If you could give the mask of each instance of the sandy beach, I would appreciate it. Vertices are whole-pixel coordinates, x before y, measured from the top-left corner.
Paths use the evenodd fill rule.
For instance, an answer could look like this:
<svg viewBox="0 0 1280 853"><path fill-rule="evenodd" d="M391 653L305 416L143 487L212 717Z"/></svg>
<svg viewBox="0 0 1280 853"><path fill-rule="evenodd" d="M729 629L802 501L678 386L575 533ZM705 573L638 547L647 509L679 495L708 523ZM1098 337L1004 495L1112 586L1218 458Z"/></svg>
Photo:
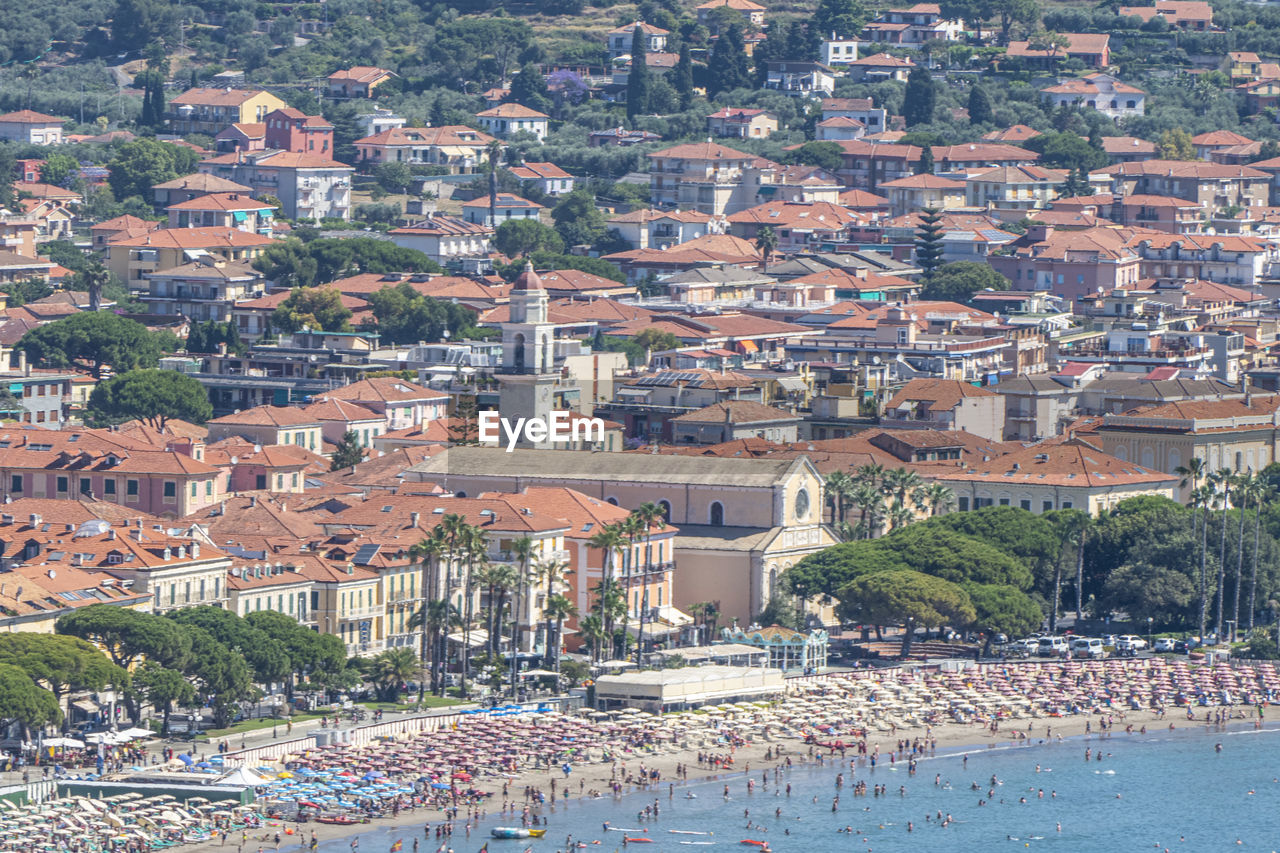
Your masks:
<svg viewBox="0 0 1280 853"><path fill-rule="evenodd" d="M423 853L445 846L460 851L484 843L479 834L466 832L467 823L505 813L504 823L519 827L525 809L536 818L554 802L591 797L607 799L645 790L657 791L714 778L734 789L746 786L753 776L781 764L829 764L833 761L860 759L859 771L874 759L883 765L941 754L1001 748L1026 748L1071 737L1116 738L1157 730L1261 725L1260 707L1275 699L1280 687L1274 668L1192 667L1184 663L1110 661L1027 664L956 674L917 672L887 676L860 674L793 685L785 698L769 703L748 703L701 714L635 715L589 728L580 716L575 722L586 730L615 733L607 760L575 760L567 779L558 761L543 758L543 767L522 766L511 773L474 779L474 786L495 793L471 806L460 801L453 819L439 805L400 809L398 814L351 827L275 820L247 837L242 848L249 853L275 850L278 832L281 851L321 844L377 829L404 839L405 849L421 838ZM446 734L463 750L476 749L465 724ZM451 822L454 835L438 840L435 828ZM635 742L671 727L671 739ZM221 842L207 842L183 848L198 851L223 847ZM241 848L241 838L231 837L224 846Z"/></svg>

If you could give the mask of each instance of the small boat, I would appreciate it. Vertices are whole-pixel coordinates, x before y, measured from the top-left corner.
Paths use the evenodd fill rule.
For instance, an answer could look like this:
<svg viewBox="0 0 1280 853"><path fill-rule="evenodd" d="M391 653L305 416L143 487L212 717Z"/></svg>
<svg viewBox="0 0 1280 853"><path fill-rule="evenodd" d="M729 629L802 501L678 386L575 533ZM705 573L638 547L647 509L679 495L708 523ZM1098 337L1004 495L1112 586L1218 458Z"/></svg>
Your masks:
<svg viewBox="0 0 1280 853"><path fill-rule="evenodd" d="M332 814L330 815L321 815L314 820L319 823L334 825L352 825L365 823L365 820L342 814Z"/></svg>
<svg viewBox="0 0 1280 853"><path fill-rule="evenodd" d="M749 845L764 848L768 847L768 841L744 839L740 843L743 845Z"/></svg>
<svg viewBox="0 0 1280 853"><path fill-rule="evenodd" d="M539 838L543 837L546 833L546 829L531 829L520 827L496 827L491 830L492 837L499 839L516 839Z"/></svg>
<svg viewBox="0 0 1280 853"><path fill-rule="evenodd" d="M628 837L624 836L624 843L653 843L653 839L645 837Z"/></svg>

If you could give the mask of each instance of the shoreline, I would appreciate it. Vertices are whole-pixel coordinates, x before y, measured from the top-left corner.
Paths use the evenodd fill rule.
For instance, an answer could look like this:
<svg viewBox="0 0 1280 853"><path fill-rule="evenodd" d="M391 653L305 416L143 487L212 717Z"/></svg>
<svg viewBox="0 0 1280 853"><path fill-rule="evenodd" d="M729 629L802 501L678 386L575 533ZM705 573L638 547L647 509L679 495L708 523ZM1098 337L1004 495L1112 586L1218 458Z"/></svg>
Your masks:
<svg viewBox="0 0 1280 853"><path fill-rule="evenodd" d="M622 805L638 795L717 783L736 788L754 772L780 768L790 756L796 769L825 769L861 756L854 778L870 778L877 770L893 772L908 761L883 759L872 769L865 758L848 749L844 758L815 746L794 739L777 741L757 740L731 750L736 764L731 770L696 765L698 748L687 748L665 753L630 752L614 761L575 765L573 772L585 789L599 789L597 796L586 793L562 796L562 773L555 768L528 769L508 779L511 810L503 814L499 780L493 779L499 791L479 809L479 814L469 820L467 807L459 806L458 817L450 822L442 809L433 806L402 810L399 815L347 826L263 819L263 827L250 833L242 849L251 853L308 849L314 831L317 847L332 850L349 838L355 852L366 837L387 836L388 848L398 835L408 851L424 825L430 826L420 853L484 843L492 826L521 824L521 811L527 806L530 816L551 817L562 808L608 801L623 821L631 812ZM1107 714L1089 713L1046 720L1014 721L1031 723L1030 737L1009 737L1025 730L1022 726L994 731L974 723L943 723L931 731L937 747L916 757L919 762L975 757L991 751L1008 752L1085 741L1105 742L1127 736L1163 739L1181 733L1230 735L1280 733L1280 722L1259 726L1238 717L1224 725L1179 719L1161 719L1155 710L1126 711L1124 720L1115 719L1115 726L1133 725L1132 732L1116 727L1100 732L1096 723ZM623 784L620 794L607 793L615 765L621 773L643 764L646 770L659 770L660 780L646 784ZM879 746L881 757L896 751L897 738L883 732L867 735L868 756ZM227 846L216 839L182 847L194 853L240 848L237 839L229 837ZM553 779L557 782L557 798L540 803L524 799L525 787L547 792ZM437 826L452 822L454 834L438 839L434 834ZM687 778L675 778L676 765L686 765ZM778 747L783 747L782 758L764 759ZM282 835L279 847L275 847L274 834ZM554 832L554 819L547 828Z"/></svg>

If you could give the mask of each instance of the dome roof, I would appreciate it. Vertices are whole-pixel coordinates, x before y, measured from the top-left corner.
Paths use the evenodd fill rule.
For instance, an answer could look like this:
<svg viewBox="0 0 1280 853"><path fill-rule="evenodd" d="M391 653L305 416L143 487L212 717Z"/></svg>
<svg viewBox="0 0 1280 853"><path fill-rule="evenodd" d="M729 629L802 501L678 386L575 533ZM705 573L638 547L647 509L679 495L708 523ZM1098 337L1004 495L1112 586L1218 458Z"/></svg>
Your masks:
<svg viewBox="0 0 1280 853"><path fill-rule="evenodd" d="M544 289L540 278L535 272L531 261L527 261L522 273L514 282L513 289L517 291L527 291L540 290Z"/></svg>

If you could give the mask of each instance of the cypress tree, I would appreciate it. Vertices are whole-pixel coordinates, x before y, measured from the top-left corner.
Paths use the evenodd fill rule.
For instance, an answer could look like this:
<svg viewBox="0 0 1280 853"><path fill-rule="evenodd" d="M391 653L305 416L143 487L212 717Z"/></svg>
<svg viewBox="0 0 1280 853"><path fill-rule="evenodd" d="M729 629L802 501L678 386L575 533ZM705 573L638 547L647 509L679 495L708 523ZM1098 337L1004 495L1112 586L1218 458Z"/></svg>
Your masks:
<svg viewBox="0 0 1280 853"><path fill-rule="evenodd" d="M936 101L936 90L932 79L928 70L922 66L918 66L910 72L907 84L904 101L903 114L908 127L932 122Z"/></svg>
<svg viewBox="0 0 1280 853"><path fill-rule="evenodd" d="M162 127L164 123L165 109L165 102L163 78L158 72L153 79L153 85L150 93L151 103L151 111L153 118L153 124L157 127Z"/></svg>
<svg viewBox="0 0 1280 853"><path fill-rule="evenodd" d="M915 251L917 260L927 279L940 264L943 252L942 240L943 228L941 221L941 211L935 208L925 208L921 214L921 224L916 233Z"/></svg>
<svg viewBox="0 0 1280 853"><path fill-rule="evenodd" d="M922 148L921 158L919 164L919 170L917 174L933 174L935 166L935 161L931 146L925 144Z"/></svg>
<svg viewBox="0 0 1280 853"><path fill-rule="evenodd" d="M732 24L717 38L710 57L707 89L710 97L714 98L723 93L734 89L748 86L750 82L749 63L745 52L741 29L737 24Z"/></svg>
<svg viewBox="0 0 1280 853"><path fill-rule="evenodd" d="M992 122L994 118L992 105L989 96L982 87L975 84L972 89L968 101L968 109L970 124L983 124Z"/></svg>
<svg viewBox="0 0 1280 853"><path fill-rule="evenodd" d="M645 39L642 27L638 23L633 30L630 68L627 81L627 115L630 120L638 115L648 112L650 95L650 82Z"/></svg>
<svg viewBox="0 0 1280 853"><path fill-rule="evenodd" d="M688 45L683 43L680 49L678 61L674 70L673 86L680 97L680 110L687 110L691 106L694 95L694 87L692 63Z"/></svg>

